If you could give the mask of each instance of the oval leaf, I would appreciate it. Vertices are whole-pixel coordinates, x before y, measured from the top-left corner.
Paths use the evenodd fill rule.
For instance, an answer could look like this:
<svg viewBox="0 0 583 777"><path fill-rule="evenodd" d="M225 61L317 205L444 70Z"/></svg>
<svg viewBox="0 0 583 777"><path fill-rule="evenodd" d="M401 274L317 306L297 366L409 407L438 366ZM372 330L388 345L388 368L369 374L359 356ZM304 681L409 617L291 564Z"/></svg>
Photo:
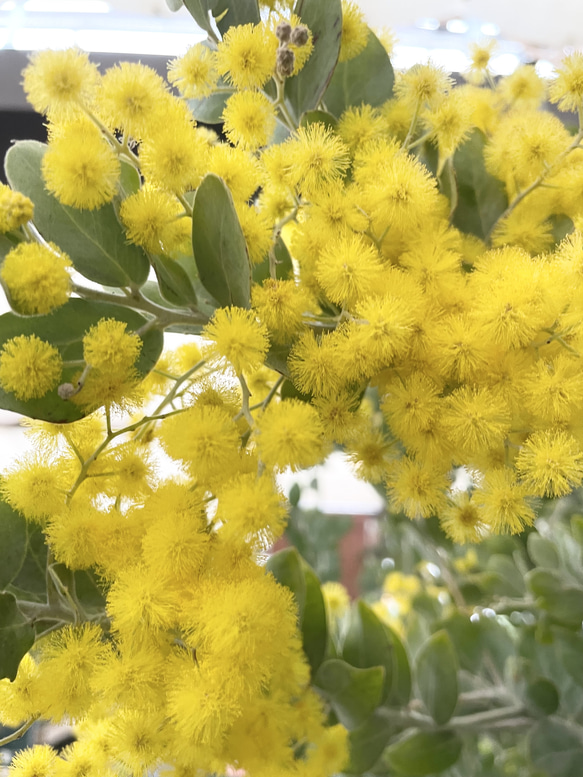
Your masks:
<svg viewBox="0 0 583 777"><path fill-rule="evenodd" d="M323 100L329 112L339 118L347 108L359 106L364 103L377 108L392 97L394 80L394 72L388 55L385 49L373 32L369 30L367 46L358 56L346 62L338 63L335 69L329 85L324 95Z"/></svg>
<svg viewBox="0 0 583 777"><path fill-rule="evenodd" d="M298 607L298 620L301 625L306 599L306 584L304 572L299 554L295 548L287 548L272 555L266 563L266 569L271 572L277 581L291 590L296 600Z"/></svg>
<svg viewBox="0 0 583 777"><path fill-rule="evenodd" d="M541 567L554 568L558 568L560 564L560 560L554 543L542 537L535 531L529 534L527 541L527 549L530 557L534 564Z"/></svg>
<svg viewBox="0 0 583 777"><path fill-rule="evenodd" d="M382 667L374 667L366 669L358 669L339 659L331 659L324 662L320 667L313 681L313 685L318 689L320 693L331 705L340 722L348 729L353 729L363 724L372 714L380 703L383 689L384 671Z"/></svg>
<svg viewBox="0 0 583 777"><path fill-rule="evenodd" d="M318 670L325 656L327 643L327 621L325 605L318 577L309 565L301 558L306 588L305 600L301 625L304 652L306 653L313 674Z"/></svg>
<svg viewBox="0 0 583 777"><path fill-rule="evenodd" d="M222 117L226 102L235 92L234 90L212 94L208 97L188 100L188 105L191 112L196 121L208 124L221 124L223 120Z"/></svg>
<svg viewBox="0 0 583 777"><path fill-rule="evenodd" d="M250 293L251 277L250 264L246 244L229 189L221 178L213 174L209 174L204 178L195 195L192 220L193 224L192 239L194 256L201 283L210 294L224 307L229 306L250 308Z"/></svg>
<svg viewBox="0 0 583 777"><path fill-rule="evenodd" d="M452 716L457 703L458 693L457 670L457 657L449 635L444 629L432 635L419 650L416 663L417 678L420 694L429 713L439 725L445 724Z"/></svg>
<svg viewBox="0 0 583 777"><path fill-rule="evenodd" d="M397 774L407 777L421 777L440 773L454 765L460 756L462 748L462 742L454 732L450 731L433 732L429 731L418 731L407 736L389 747L385 753L384 759Z"/></svg>
<svg viewBox="0 0 583 777"><path fill-rule="evenodd" d="M15 679L20 661L32 646L34 642L34 628L27 621L18 609L15 597L9 593L0 593L0 678Z"/></svg>
<svg viewBox="0 0 583 777"><path fill-rule="evenodd" d="M297 123L304 112L315 109L322 98L334 71L339 55L342 24L341 0L297 0L293 11L312 32L314 47L310 57L302 69L297 75L286 80L285 95Z"/></svg>
<svg viewBox="0 0 583 777"><path fill-rule="evenodd" d="M34 203L34 223L44 238L53 242L62 250L68 254L76 270L90 280L108 286L127 286L131 284L141 285L147 280L149 269L148 259L139 247L129 244L116 216L113 205L108 204L95 211L82 211L63 205L45 190L41 172L41 164L47 145L35 141L19 141L9 149L6 155L5 166L7 178L12 187L29 197Z"/></svg>
<svg viewBox="0 0 583 777"><path fill-rule="evenodd" d="M196 294L188 274L179 261L165 256L151 255L152 264L158 281L160 292L164 299L174 305L178 306L183 305L187 306L190 305L195 306L197 302Z"/></svg>
<svg viewBox="0 0 583 777"><path fill-rule="evenodd" d="M360 775L372 769L384 750L391 737L395 732L394 727L380 708L360 727L349 732L350 763L344 770L347 773Z"/></svg>
<svg viewBox="0 0 583 777"><path fill-rule="evenodd" d="M14 579L18 574L23 564L27 549L27 529L25 519L8 505L5 501L0 499L0 590L4 590Z"/></svg>
<svg viewBox="0 0 583 777"><path fill-rule="evenodd" d="M529 743L529 752L533 766L551 777L580 777L583 758L583 739L564 723L553 720L542 720L530 732L528 739Z"/></svg>
<svg viewBox="0 0 583 777"><path fill-rule="evenodd" d="M257 0L215 0L213 12L219 30L223 36L229 28L228 27L249 24L258 24L260 20L259 6Z"/></svg>
<svg viewBox="0 0 583 777"><path fill-rule="evenodd" d="M0 349L7 340L19 335L36 335L56 347L64 359L74 360L81 359L83 351L82 340L86 332L102 318L113 318L127 323L130 331L138 329L148 321L140 314L128 308L114 304L73 298L66 304L47 315L24 317L9 313L0 316ZM56 388L39 399L21 400L0 388L0 407L20 413L26 416L56 423L66 423L84 417L84 411L74 403L60 399ZM152 329L144 334L142 349L136 365L138 372L144 375L150 371L158 359L163 346L163 335L159 330ZM64 368L61 382L69 382L78 371L78 367Z"/></svg>

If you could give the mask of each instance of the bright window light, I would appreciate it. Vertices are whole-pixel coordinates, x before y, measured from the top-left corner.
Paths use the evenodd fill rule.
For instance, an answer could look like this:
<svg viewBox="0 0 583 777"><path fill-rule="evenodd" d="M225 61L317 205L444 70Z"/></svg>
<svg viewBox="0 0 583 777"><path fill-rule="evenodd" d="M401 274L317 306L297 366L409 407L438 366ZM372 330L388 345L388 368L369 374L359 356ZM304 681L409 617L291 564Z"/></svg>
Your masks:
<svg viewBox="0 0 583 777"><path fill-rule="evenodd" d="M75 46L75 33L72 29L50 28L32 28L21 28L13 30L12 39L12 48L16 50L31 51L49 48L52 49L63 49Z"/></svg>
<svg viewBox="0 0 583 777"><path fill-rule="evenodd" d="M448 32L456 34L464 34L468 32L469 28L469 24L465 21L461 19L451 19L446 22L446 28Z"/></svg>
<svg viewBox="0 0 583 777"><path fill-rule="evenodd" d="M497 37L500 33L500 27L493 23L485 23L481 25L480 30L483 35L491 37Z"/></svg>
<svg viewBox="0 0 583 777"><path fill-rule="evenodd" d="M547 79L548 78L556 78L557 75L555 66L550 60L541 59L536 62L535 66L535 70L539 77Z"/></svg>
<svg viewBox="0 0 583 777"><path fill-rule="evenodd" d="M6 45L8 41L9 37L9 33L7 29L0 29L0 49L4 48Z"/></svg>
<svg viewBox="0 0 583 777"><path fill-rule="evenodd" d="M508 53L502 54L492 58L490 62L491 71L496 75L504 76L512 74L520 64L519 58L515 54Z"/></svg>
<svg viewBox="0 0 583 777"><path fill-rule="evenodd" d="M7 1L1 4L3 5L0 5L0 11L11 11L15 10L16 7L16 3L12 0L5 0Z"/></svg>
<svg viewBox="0 0 583 777"><path fill-rule="evenodd" d="M394 49L391 61L394 67L401 70L407 69L414 65L427 62L429 55L429 50L422 47L415 47L396 45Z"/></svg>
<svg viewBox="0 0 583 777"><path fill-rule="evenodd" d="M420 29L432 31L438 30L440 26L440 23L438 19L430 17L425 17L416 21L415 26Z"/></svg>
<svg viewBox="0 0 583 777"><path fill-rule="evenodd" d="M434 64L442 67L446 70L452 72L462 72L466 70L470 63L469 59L463 52L456 49L434 49L429 52L430 59Z"/></svg>
<svg viewBox="0 0 583 777"><path fill-rule="evenodd" d="M111 10L109 4L103 0L27 0L24 4L24 10L28 12L59 13L91 13L96 14L103 13L107 13Z"/></svg>
<svg viewBox="0 0 583 777"><path fill-rule="evenodd" d="M81 48L89 52L154 55L169 56L179 56L185 53L189 46L204 38L202 34L198 36L191 33L167 33L143 31L82 29L76 32L76 44Z"/></svg>

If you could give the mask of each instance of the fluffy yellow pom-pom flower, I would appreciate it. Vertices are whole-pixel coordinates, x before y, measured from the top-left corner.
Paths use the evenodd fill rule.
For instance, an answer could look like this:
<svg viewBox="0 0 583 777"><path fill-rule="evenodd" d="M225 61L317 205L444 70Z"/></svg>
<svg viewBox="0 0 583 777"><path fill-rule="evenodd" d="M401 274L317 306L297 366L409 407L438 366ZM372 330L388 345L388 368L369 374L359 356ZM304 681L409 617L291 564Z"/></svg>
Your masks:
<svg viewBox="0 0 583 777"><path fill-rule="evenodd" d="M225 359L231 364L238 375L248 370L254 370L263 364L269 343L266 327L255 319L254 312L236 307L218 309L215 313L212 320L203 330L203 335L214 344L210 346L209 353L210 358L217 357Z"/></svg>
<svg viewBox="0 0 583 777"><path fill-rule="evenodd" d="M42 174L48 190L54 194L62 204L81 209L93 210L112 200L116 192L120 171L120 163L114 151L98 130L88 119L80 118L61 125L51 133L48 149L42 159Z"/></svg>
<svg viewBox="0 0 583 777"><path fill-rule="evenodd" d="M50 113L51 118L69 116L84 106L90 105L95 96L100 76L96 65L90 62L87 53L73 49L61 51L46 49L33 53L29 64L23 73L24 78L23 85L29 101L38 113Z"/></svg>
<svg viewBox="0 0 583 777"><path fill-rule="evenodd" d="M5 341L0 354L0 384L4 390L13 394L19 399L25 401L30 399L43 397L46 393L57 385L62 372L62 360L58 350L48 342L42 340L35 335L20 335Z"/></svg>
<svg viewBox="0 0 583 777"><path fill-rule="evenodd" d="M276 126L275 110L270 100L261 92L247 90L233 94L228 100L223 111L224 131L230 141L244 149L255 150L261 146L267 145Z"/></svg>
<svg viewBox="0 0 583 777"><path fill-rule="evenodd" d="M324 430L316 410L312 407L298 400L290 400L276 404L271 404L257 421L257 443L260 456L267 466L282 470L289 466L294 470L316 465L323 460L328 451L323 435Z"/></svg>
<svg viewBox="0 0 583 777"><path fill-rule="evenodd" d="M177 87L185 98L204 98L211 94L218 79L218 72L216 68L216 54L206 45L200 43L190 47L182 57L171 60L168 66L168 80Z"/></svg>
<svg viewBox="0 0 583 777"><path fill-rule="evenodd" d="M5 233L17 229L28 221L32 219L34 208L32 201L30 199L19 192L14 191L4 184L0 184L0 233Z"/></svg>
<svg viewBox="0 0 583 777"><path fill-rule="evenodd" d="M346 62L356 57L366 47L369 33L369 29L365 20L364 13L359 9L357 4L353 2L342 2L342 29L341 46L339 56L339 62Z"/></svg>
<svg viewBox="0 0 583 777"><path fill-rule="evenodd" d="M68 256L58 251L57 247L49 247L28 243L22 243L7 254L0 271L0 275L7 287L15 305L23 314L44 314L66 303L68 299L71 283L67 268L72 265Z"/></svg>
<svg viewBox="0 0 583 777"><path fill-rule="evenodd" d="M83 339L83 353L86 363L92 367L110 374L125 375L130 373L142 347L142 341L136 333L126 333L127 323L113 319L101 319L96 325L92 326Z"/></svg>
<svg viewBox="0 0 583 777"><path fill-rule="evenodd" d="M275 69L278 41L274 33L263 25L246 24L239 26L231 26L218 46L217 57L217 70L239 89L260 88L269 80Z"/></svg>

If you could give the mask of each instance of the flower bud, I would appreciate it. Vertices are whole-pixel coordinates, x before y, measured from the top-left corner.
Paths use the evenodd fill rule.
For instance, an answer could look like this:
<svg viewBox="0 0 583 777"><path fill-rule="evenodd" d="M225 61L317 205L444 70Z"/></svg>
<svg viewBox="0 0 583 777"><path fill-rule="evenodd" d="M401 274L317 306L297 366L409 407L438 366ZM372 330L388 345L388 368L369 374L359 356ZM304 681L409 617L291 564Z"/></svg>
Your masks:
<svg viewBox="0 0 583 777"><path fill-rule="evenodd" d="M57 387L57 392L60 398L64 400L68 400L72 398L79 390L71 383L63 383Z"/></svg>
<svg viewBox="0 0 583 777"><path fill-rule="evenodd" d="M280 48L277 52L276 68L278 74L282 77L287 77L292 75L295 63L295 56L292 50L285 48Z"/></svg>
<svg viewBox="0 0 583 777"><path fill-rule="evenodd" d="M276 36L282 43L286 43L290 40L290 36L292 32L292 26L287 22L282 22L277 25L276 31Z"/></svg>
<svg viewBox="0 0 583 777"><path fill-rule="evenodd" d="M291 43L299 47L304 46L308 42L309 34L308 29L305 25L300 25L295 27L291 33L290 40Z"/></svg>

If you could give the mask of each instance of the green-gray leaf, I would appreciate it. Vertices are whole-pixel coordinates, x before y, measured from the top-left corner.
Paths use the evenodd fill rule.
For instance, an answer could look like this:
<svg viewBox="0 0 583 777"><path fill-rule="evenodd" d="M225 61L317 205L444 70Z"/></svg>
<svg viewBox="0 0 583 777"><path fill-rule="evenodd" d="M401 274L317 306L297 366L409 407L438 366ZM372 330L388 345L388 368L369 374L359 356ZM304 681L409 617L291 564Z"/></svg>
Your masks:
<svg viewBox="0 0 583 777"><path fill-rule="evenodd" d="M380 703L383 689L384 671L381 666L364 669L358 669L339 659L331 659L324 662L320 667L313 681L313 685L318 689L320 693L331 705L340 722L347 728L351 730L363 724L372 714Z"/></svg>
<svg viewBox="0 0 583 777"><path fill-rule="evenodd" d="M213 10L213 15L217 21L217 27L223 36L231 26L235 26L249 24L258 24L260 21L260 14L257 0L215 0L215 4Z"/></svg>
<svg viewBox="0 0 583 777"><path fill-rule="evenodd" d="M457 670L457 657L449 635L445 630L440 630L434 634L422 645L417 656L416 665L417 681L420 693L429 713L439 725L445 724L452 716L457 703L458 693Z"/></svg>
<svg viewBox="0 0 583 777"><path fill-rule="evenodd" d="M583 741L577 733L565 723L558 721L545 719L539 722L530 732L528 737L530 757L535 768L541 770L549 777L580 777L583 758Z"/></svg>
<svg viewBox="0 0 583 777"><path fill-rule="evenodd" d="M315 109L320 101L328 85L337 62L340 46L342 22L341 0L297 0L293 11L312 32L314 48L308 61L297 75L286 80L285 94L295 118L298 122L304 112Z"/></svg>
<svg viewBox="0 0 583 777"><path fill-rule="evenodd" d="M343 771L352 774L361 775L370 770L379 759L391 737L395 732L394 727L383 710L379 709L360 727L349 732L350 763Z"/></svg>
<svg viewBox="0 0 583 777"><path fill-rule="evenodd" d="M394 80L394 72L386 50L373 32L369 31L367 46L357 57L337 65L329 85L324 95L323 100L328 110L338 118L347 108L364 104L377 108L392 97Z"/></svg>
<svg viewBox="0 0 583 777"><path fill-rule="evenodd" d="M188 273L183 267L179 260L157 255L152 255L151 259L154 270L156 274L161 295L165 300L173 305L180 306L195 306L197 302L197 297Z"/></svg>
<svg viewBox="0 0 583 777"><path fill-rule="evenodd" d="M0 678L15 679L20 661L32 646L34 642L34 628L26 620L18 609L16 599L11 593L0 593Z"/></svg>
<svg viewBox="0 0 583 777"><path fill-rule="evenodd" d="M454 765L460 756L462 748L462 743L458 736L452 731L418 731L407 735L399 741L389 746L383 758L396 773L405 777L420 777L437 774L444 771Z"/></svg>
<svg viewBox="0 0 583 777"><path fill-rule="evenodd" d="M229 189L221 178L213 174L208 174L199 186L194 199L192 240L194 256L201 282L207 291L224 307L229 306L250 308L251 269L246 244Z"/></svg>
<svg viewBox="0 0 583 777"><path fill-rule="evenodd" d="M76 270L91 280L104 285L118 287L144 283L148 277L149 263L143 251L135 245L129 244L116 216L113 205L108 204L94 211L82 211L63 205L45 190L41 172L42 159L46 150L46 145L35 141L19 141L9 149L6 156L5 167L7 178L13 188L28 196L34 203L34 223L44 238L54 242L62 250L68 254Z"/></svg>
<svg viewBox="0 0 583 777"><path fill-rule="evenodd" d="M8 505L4 500L0 499L0 590L4 590L14 579L18 574L23 564L27 549L27 529L25 519Z"/></svg>
<svg viewBox="0 0 583 777"><path fill-rule="evenodd" d="M458 203L452 217L452 223L463 232L473 234L482 239L486 239L495 223L505 210L508 204L503 184L486 171L483 153L486 140L482 132L476 129L472 133L469 138L456 152L454 158L454 166L458 189Z"/></svg>

